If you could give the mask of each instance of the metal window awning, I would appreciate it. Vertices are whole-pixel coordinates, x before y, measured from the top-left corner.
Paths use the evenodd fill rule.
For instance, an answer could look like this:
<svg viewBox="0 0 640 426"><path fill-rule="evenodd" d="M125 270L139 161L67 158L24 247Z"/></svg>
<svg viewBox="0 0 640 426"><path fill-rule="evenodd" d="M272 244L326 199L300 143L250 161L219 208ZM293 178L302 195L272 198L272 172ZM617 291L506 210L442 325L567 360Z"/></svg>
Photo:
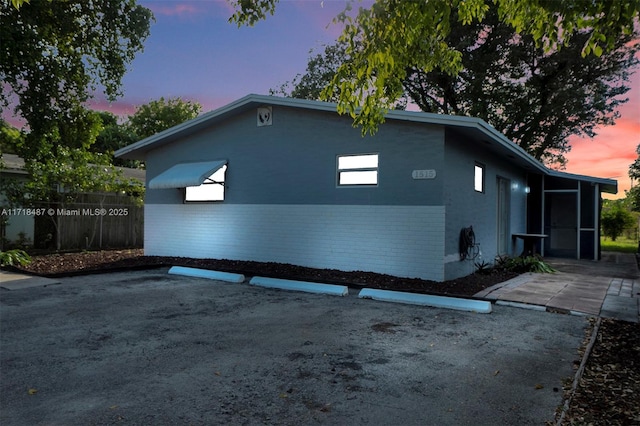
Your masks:
<svg viewBox="0 0 640 426"><path fill-rule="evenodd" d="M148 189L161 189L182 188L202 185L212 174L227 164L227 160L216 160L215 161L188 163L181 163L173 166L149 181Z"/></svg>

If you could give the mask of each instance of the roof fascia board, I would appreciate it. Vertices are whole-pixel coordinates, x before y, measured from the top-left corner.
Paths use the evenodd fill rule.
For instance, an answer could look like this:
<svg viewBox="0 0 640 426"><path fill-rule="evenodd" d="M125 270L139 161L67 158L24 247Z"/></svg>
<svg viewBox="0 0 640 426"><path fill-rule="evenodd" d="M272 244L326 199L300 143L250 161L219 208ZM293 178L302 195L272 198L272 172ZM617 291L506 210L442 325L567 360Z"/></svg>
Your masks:
<svg viewBox="0 0 640 426"><path fill-rule="evenodd" d="M598 184L602 186L604 192L615 194L617 193L617 181L613 179L595 177L591 176L574 174L570 173L562 172L554 170L549 170L549 176L567 179L580 180L589 182L594 184Z"/></svg>

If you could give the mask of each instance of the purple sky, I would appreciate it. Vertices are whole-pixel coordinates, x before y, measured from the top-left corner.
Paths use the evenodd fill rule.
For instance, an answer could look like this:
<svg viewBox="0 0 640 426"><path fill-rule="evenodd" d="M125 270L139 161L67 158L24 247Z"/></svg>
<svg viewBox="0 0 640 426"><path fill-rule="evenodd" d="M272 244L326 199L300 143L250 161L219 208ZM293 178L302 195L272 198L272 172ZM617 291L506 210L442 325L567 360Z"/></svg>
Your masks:
<svg viewBox="0 0 640 426"><path fill-rule="evenodd" d="M279 4L275 15L257 23L254 27L239 27L227 22L234 9L225 1L160 1L139 2L153 11L157 21L152 25L150 36L145 43L145 51L137 56L123 81L125 96L109 107L117 114L133 112L134 107L160 97L178 97L199 101L205 111L215 109L250 93L267 94L270 88L276 88L299 73L304 73L311 48L318 53L324 50L324 45L333 43L341 31L338 26L331 24L332 18L344 9L346 2L329 0L283 1Z"/></svg>
<svg viewBox="0 0 640 426"><path fill-rule="evenodd" d="M224 0L179 1L158 0L139 2L153 11L156 19L151 28L151 34L145 43L145 51L137 56L123 80L123 97L110 105L100 96L91 102L92 108L108 110L118 115L132 114L136 107L158 98L178 97L202 103L204 112L217 108L251 93L268 94L269 89L278 87L299 73L304 73L310 50L319 53L339 36L340 28L332 23L332 19L346 6L346 0L280 0L275 14L251 27L239 27L227 22L234 9ZM624 190L629 188L628 167L637 156L635 149L640 143L640 74L632 76L633 88L627 95L631 100L620 111L622 116L617 125L599 130L595 140L572 138L573 151L568 155L569 163L566 172L619 179L619 196L624 196Z"/></svg>

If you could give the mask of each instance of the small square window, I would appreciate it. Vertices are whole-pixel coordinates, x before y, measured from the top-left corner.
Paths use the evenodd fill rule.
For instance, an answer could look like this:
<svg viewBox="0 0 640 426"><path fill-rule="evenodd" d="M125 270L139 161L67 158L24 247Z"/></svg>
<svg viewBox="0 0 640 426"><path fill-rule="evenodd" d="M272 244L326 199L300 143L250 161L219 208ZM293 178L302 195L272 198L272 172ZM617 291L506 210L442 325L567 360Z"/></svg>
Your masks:
<svg viewBox="0 0 640 426"><path fill-rule="evenodd" d="M338 185L342 186L367 185L371 186L378 184L378 154L365 154L363 155L350 155L338 156L337 166L338 180Z"/></svg>
<svg viewBox="0 0 640 426"><path fill-rule="evenodd" d="M484 193L485 189L485 166L481 164L476 162L474 172L474 191Z"/></svg>
<svg viewBox="0 0 640 426"><path fill-rule="evenodd" d="M227 166L224 165L210 176L202 185L185 188L185 201L190 202L223 201L224 200L225 192L225 177Z"/></svg>

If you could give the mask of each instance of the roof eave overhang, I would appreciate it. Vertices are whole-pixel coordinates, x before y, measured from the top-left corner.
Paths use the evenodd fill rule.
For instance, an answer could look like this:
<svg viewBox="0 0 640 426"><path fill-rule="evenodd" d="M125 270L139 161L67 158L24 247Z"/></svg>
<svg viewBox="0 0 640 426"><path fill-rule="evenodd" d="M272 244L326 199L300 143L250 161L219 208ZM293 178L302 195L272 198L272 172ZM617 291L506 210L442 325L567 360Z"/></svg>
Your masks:
<svg viewBox="0 0 640 426"><path fill-rule="evenodd" d="M553 170L549 170L547 175L554 177L576 180L586 182L594 186L598 185L601 192L612 194L618 194L618 183L615 179L601 178L590 176L567 173Z"/></svg>

